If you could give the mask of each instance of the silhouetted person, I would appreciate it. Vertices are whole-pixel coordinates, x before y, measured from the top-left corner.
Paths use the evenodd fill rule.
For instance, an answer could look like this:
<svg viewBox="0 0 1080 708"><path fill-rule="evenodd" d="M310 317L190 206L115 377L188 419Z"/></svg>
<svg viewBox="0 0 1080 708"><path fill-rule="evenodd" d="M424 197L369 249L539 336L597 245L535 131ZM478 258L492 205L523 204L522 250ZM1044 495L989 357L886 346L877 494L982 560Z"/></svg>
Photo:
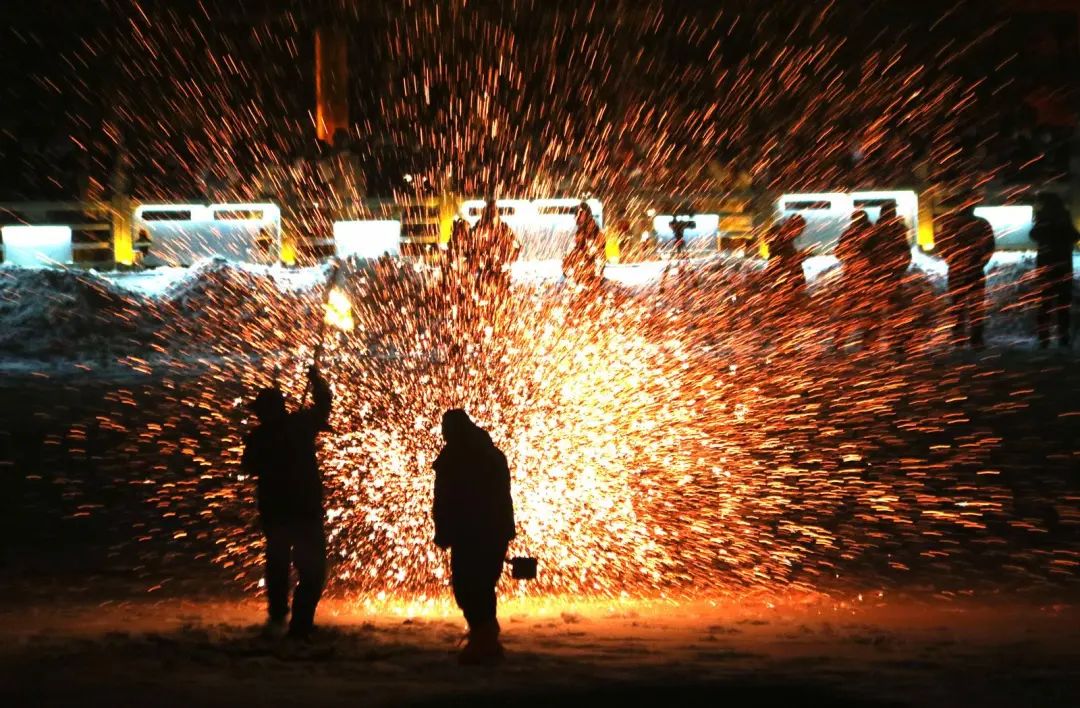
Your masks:
<svg viewBox="0 0 1080 708"><path fill-rule="evenodd" d="M869 294L876 312L872 312L868 321L868 340L875 339L884 322L891 321L895 324L906 306L903 282L911 263L911 248L908 238L908 227L903 218L898 215L895 203L889 202L882 206L878 220L866 242L867 275L869 287ZM893 343L895 348L902 349L904 345L903 338L897 337Z"/></svg>
<svg viewBox="0 0 1080 708"><path fill-rule="evenodd" d="M856 210L852 215L850 224L841 235L836 248L836 256L843 267L844 279L853 287L867 277L870 263L869 252L869 242L873 232L873 226L865 210Z"/></svg>
<svg viewBox="0 0 1080 708"><path fill-rule="evenodd" d="M459 276L468 261L469 241L469 228L467 222L459 217L453 220L450 238L447 243L446 256L447 272L454 272Z"/></svg>
<svg viewBox="0 0 1080 708"><path fill-rule="evenodd" d="M493 443L488 433L473 422L464 410L451 409L442 418L442 432L446 443L433 465L435 472L434 507L435 543L441 548L451 550L452 585L455 598L469 627L468 642L459 658L462 663L471 664L495 663L503 659L503 650L498 638L500 631L496 613L496 586L502 571L508 544L516 536L508 466L505 456Z"/></svg>
<svg viewBox="0 0 1080 708"><path fill-rule="evenodd" d="M565 277L587 285L597 284L602 278L604 250L603 235L587 202L581 202L575 216L576 230L573 247L563 260L563 271Z"/></svg>
<svg viewBox="0 0 1080 708"><path fill-rule="evenodd" d="M135 242L133 246L136 257L136 264L143 264L149 254L152 242L146 229L140 229Z"/></svg>
<svg viewBox="0 0 1080 708"><path fill-rule="evenodd" d="M948 266L948 288L954 316L953 341L956 346L963 346L966 339L973 347L980 348L984 345L985 309L985 290L986 280L984 270L994 252L995 244L993 229L988 221L974 215L974 202L970 200L963 207L945 216L935 230L937 251Z"/></svg>
<svg viewBox="0 0 1080 708"><path fill-rule="evenodd" d="M872 231L868 244L867 255L870 265L872 278L894 286L902 280L912 263L911 245L908 239L908 226L902 217L898 215L895 203L889 202L881 207L880 216Z"/></svg>
<svg viewBox="0 0 1080 708"><path fill-rule="evenodd" d="M856 210L852 215L850 224L841 235L836 247L835 254L841 265L840 294L842 310L837 313L840 319L833 345L838 348L845 345L853 332L860 332L860 344L866 344L866 339L877 329L877 314L874 310L875 298L870 286L873 275L871 250L874 225L864 210Z"/></svg>
<svg viewBox="0 0 1080 708"><path fill-rule="evenodd" d="M1070 346L1071 310L1073 292L1073 250L1080 237L1060 196L1052 193L1042 193L1037 196L1034 213L1034 225L1031 231L1031 238L1037 245L1037 283L1039 299L1037 317L1038 334L1041 348L1049 348L1051 336L1051 316L1056 314L1059 344L1063 347Z"/></svg>
<svg viewBox="0 0 1080 708"><path fill-rule="evenodd" d="M273 240L268 230L264 228L259 230L256 240L257 248L264 254L269 254L273 246Z"/></svg>
<svg viewBox="0 0 1080 708"><path fill-rule="evenodd" d="M675 252L677 258L684 258L686 250L685 237L685 232L696 228L696 223L691 219L676 214L671 220L670 225L673 235L673 241Z"/></svg>
<svg viewBox="0 0 1080 708"><path fill-rule="evenodd" d="M472 230L470 236L471 245L470 254L474 265L478 267L482 275L492 279L501 286L509 286L509 264L517 259L521 247L512 229L500 218L495 199L488 199L480 218Z"/></svg>
<svg viewBox="0 0 1080 708"><path fill-rule="evenodd" d="M665 288L664 284L674 263L680 276L684 274L688 265L688 260L685 239L687 229L696 229L696 223L691 219L683 217L676 213L669 223L673 236L673 243L674 251L665 268L661 280L660 292L663 292Z"/></svg>
<svg viewBox="0 0 1080 708"><path fill-rule="evenodd" d="M283 626L289 614L289 566L295 566L299 581L294 594L288 634L294 638L307 638L312 631L315 612L324 586L326 574L326 543L323 522L324 518L322 482L316 455L316 435L326 429L331 408L331 392L314 365L308 372L313 394L313 405L291 413L287 412L284 395L278 387L260 390L251 406L260 423L246 438L242 461L243 469L257 479L257 498L260 521L266 542L265 580L268 602L268 618L270 626Z"/></svg>
<svg viewBox="0 0 1080 708"><path fill-rule="evenodd" d="M795 294L801 292L806 285L803 263L806 255L797 248L795 242L804 233L806 226L805 219L800 215L796 214L773 226L765 238L769 253L769 259L766 266L766 273L769 277L772 287L787 294Z"/></svg>

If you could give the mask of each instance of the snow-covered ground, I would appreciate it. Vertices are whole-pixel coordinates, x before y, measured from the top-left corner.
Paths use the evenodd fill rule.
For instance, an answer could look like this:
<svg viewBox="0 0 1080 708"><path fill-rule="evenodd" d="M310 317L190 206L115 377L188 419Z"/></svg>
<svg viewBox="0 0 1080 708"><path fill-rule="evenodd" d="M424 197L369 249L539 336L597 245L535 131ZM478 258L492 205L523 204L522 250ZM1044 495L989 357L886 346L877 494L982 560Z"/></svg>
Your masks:
<svg viewBox="0 0 1080 708"><path fill-rule="evenodd" d="M936 603L863 601L728 599L715 602L626 604L568 604L539 609L508 605L501 612L508 662L495 670L458 667L453 656L463 628L459 617L363 612L343 602L326 602L321 609L322 633L309 645L298 646L260 635L261 608L253 603L190 600L117 602L104 605L47 605L0 613L0 699L10 706L69 705L192 706L452 705L603 706L609 705L960 706L1071 706L1080 694L1080 618L1072 608L972 599Z"/></svg>
<svg viewBox="0 0 1080 708"><path fill-rule="evenodd" d="M223 451L236 444L245 385L233 374L303 337L316 320L326 269L286 269L207 262L194 268L112 274L0 268L0 347L5 403L0 429L0 470L13 469L0 493L18 500L0 570L6 604L0 608L0 699L3 705L388 705L407 704L572 705L716 703L806 705L1075 705L1080 685L1075 577L1080 517L1074 474L1075 368L1068 356L1034 353L1030 254L998 254L989 270L991 350L972 358L939 348L897 363L820 353L820 329L794 340L794 352L750 351L739 360L768 375L741 374L762 410L752 430L733 427L683 454L708 455L711 444L746 436L750 458L731 462L770 476L760 496L783 498L771 517L748 516L711 532L744 543L755 534L805 547L788 580L763 578L765 588L813 587L822 594L779 598L752 591L708 600L625 603L538 598L508 602L502 612L511 661L498 671L465 671L452 660L462 621L445 603L436 608L350 600L347 586L334 585L319 615L327 631L311 645L299 648L260 637L257 593L238 599L246 566L208 567L219 546L244 542L245 490L225 484ZM698 260L700 313L676 289L661 293L667 263L610 266L607 278L655 309L705 317L722 299L708 297L751 280L759 261ZM375 308L403 340L428 334L411 269L380 282L390 307ZM826 319L837 270L831 258L807 261L813 294L807 311ZM522 292L560 297L557 262L514 267ZM917 255L910 286L915 293L942 294L945 272L936 260ZM708 332L702 348L759 328L752 319ZM708 555L683 558L697 573L731 573ZM374 297L355 273L353 295ZM718 495L699 495L694 503L719 505ZM224 599L200 600L206 592L236 593ZM719 354L698 363L711 374ZM689 497L691 487L678 487L671 499ZM356 445L343 430L342 448Z"/></svg>
<svg viewBox="0 0 1080 708"><path fill-rule="evenodd" d="M96 274L121 289L140 295L152 297L163 296L206 266L208 260L189 268L167 267L136 271L109 271ZM272 278L284 291L301 291L320 286L325 280L325 266L295 268L239 263L231 263L233 267L258 276ZM669 266L667 260L627 264L608 264L605 269L605 277L613 282L634 286L644 285L661 280ZM558 260L515 262L511 268L514 279L520 281L556 281L562 277L562 263ZM988 267L988 272L1015 271L1027 272L1034 267L1034 251L1004 251L995 253ZM913 269L943 281L948 271L944 262L913 248ZM804 273L812 283L826 272L838 266L838 260L833 256L814 256L804 261ZM763 267L764 260L734 258L726 259L731 263L740 263L745 268ZM1074 269L1080 273L1080 252L1074 255ZM694 259L697 264L716 259Z"/></svg>
<svg viewBox="0 0 1080 708"><path fill-rule="evenodd" d="M213 260L196 263L192 268L172 267L163 267L145 270L102 272L100 276L119 288L140 295L151 297L161 297L166 296L211 264ZM270 278L285 292L305 291L325 283L325 266L295 268L231 262L232 267L258 277Z"/></svg>
<svg viewBox="0 0 1080 708"><path fill-rule="evenodd" d="M155 357L154 343L176 356L184 348L162 339L182 332L191 340L199 329L204 340L211 339L207 326L224 328L251 321L251 333L265 332L272 323L257 321L266 313L300 312L313 317L325 283L326 265L299 269L231 263L218 259L203 262L191 268L164 268L134 272L108 272L0 267L0 359L4 370L19 371L36 366L54 370L75 364L99 367L127 356ZM997 253L988 268L989 334L992 345L1028 348L1035 346L1033 284L1034 254L1030 252ZM633 292L646 293L679 279L666 261L607 266L605 276L610 282ZM691 261L691 270L707 275L701 289L734 288L763 269L761 260L721 257ZM915 250L911 286L917 291L922 288L942 306L947 274L942 262ZM530 287L556 287L561 276L559 261L514 263L513 278ZM835 257L824 256L807 259L804 268L814 294L830 293L836 286L838 269ZM1080 277L1080 254L1076 254L1076 274ZM941 306L926 315L941 317ZM815 316L830 316L827 308Z"/></svg>

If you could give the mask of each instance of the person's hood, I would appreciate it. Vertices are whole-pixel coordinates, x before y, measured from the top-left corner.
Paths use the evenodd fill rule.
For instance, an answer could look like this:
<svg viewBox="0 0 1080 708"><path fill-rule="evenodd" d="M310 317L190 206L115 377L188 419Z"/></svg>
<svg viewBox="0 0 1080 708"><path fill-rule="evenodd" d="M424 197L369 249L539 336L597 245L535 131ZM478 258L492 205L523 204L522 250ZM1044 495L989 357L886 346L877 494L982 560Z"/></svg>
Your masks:
<svg viewBox="0 0 1080 708"><path fill-rule="evenodd" d="M472 445L487 436L486 431L484 431L475 424L463 409L450 409L443 415L442 428L447 444L461 444Z"/></svg>
<svg viewBox="0 0 1080 708"><path fill-rule="evenodd" d="M262 424L269 425L279 423L287 416L287 412L284 394L280 389L275 386L261 389L251 403L250 408Z"/></svg>

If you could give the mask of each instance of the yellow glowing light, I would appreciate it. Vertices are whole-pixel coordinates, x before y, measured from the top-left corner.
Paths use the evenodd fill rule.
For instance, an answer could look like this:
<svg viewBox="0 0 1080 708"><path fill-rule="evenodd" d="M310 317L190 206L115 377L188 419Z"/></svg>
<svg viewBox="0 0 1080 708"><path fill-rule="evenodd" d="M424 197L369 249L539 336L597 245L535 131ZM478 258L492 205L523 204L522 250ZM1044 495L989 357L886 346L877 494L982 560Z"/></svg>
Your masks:
<svg viewBox="0 0 1080 708"><path fill-rule="evenodd" d="M352 331L355 326L351 303L345 292L337 286L330 291L325 308L325 323L343 331Z"/></svg>
<svg viewBox="0 0 1080 708"><path fill-rule="evenodd" d="M931 251L934 247L934 227L933 222L935 201L932 193L928 192L923 197L919 204L919 221L916 236L918 245L925 251Z"/></svg>
<svg viewBox="0 0 1080 708"><path fill-rule="evenodd" d="M297 256L296 248L295 247L291 240L284 240L283 238L279 255L280 259L283 264L291 266L295 265Z"/></svg>
<svg viewBox="0 0 1080 708"><path fill-rule="evenodd" d="M620 261L620 247L617 235L613 234L606 235L605 244L605 254L608 262L617 263Z"/></svg>

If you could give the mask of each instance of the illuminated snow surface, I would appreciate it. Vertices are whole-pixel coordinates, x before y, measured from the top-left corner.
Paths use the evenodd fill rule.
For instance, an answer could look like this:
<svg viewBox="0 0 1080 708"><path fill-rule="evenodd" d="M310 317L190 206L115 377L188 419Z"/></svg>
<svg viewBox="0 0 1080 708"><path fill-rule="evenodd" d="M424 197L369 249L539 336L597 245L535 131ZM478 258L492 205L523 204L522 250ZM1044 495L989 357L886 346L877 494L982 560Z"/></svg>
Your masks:
<svg viewBox="0 0 1080 708"><path fill-rule="evenodd" d="M9 705L88 705L221 706L252 705L447 705L604 706L608 705L901 706L1074 706L1080 656L1080 619L1073 608L957 602L883 604L875 599L841 604L800 601L770 605L754 600L736 604L569 605L543 610L506 606L501 616L509 661L497 670L458 667L453 655L463 627L457 617L360 613L329 600L321 609L322 633L309 645L298 646L259 636L260 608L253 605L207 601L128 602L106 605L54 605L0 613L0 696Z"/></svg>
<svg viewBox="0 0 1080 708"><path fill-rule="evenodd" d="M915 585L959 591L977 586L1053 586L1072 577L1078 558L1072 539L1080 505L1068 479L1073 401L1063 395L1076 375L1071 352L1033 353L1031 257L998 255L989 273L990 350L978 355L952 351L936 262L921 256L900 292L904 304L872 347L836 343L870 295L845 290L839 269L828 258L808 261L809 296L789 302L769 288L759 261L716 257L669 270L665 262L610 267L608 287L593 293L550 279L553 264L517 264L511 291L500 295L447 281L429 267L400 261L354 263L341 274L339 299L352 301L353 332L330 330L322 363L335 391L333 430L321 437L335 593L358 597L439 598L446 592L446 558L430 545L430 465L440 445L437 421L447 407L465 406L493 435L512 463L520 535L511 552L539 556L544 574L515 593L604 597L713 594L789 586L812 592ZM327 267L292 270L213 260L191 269L104 275L53 270L0 269L0 347L28 418L17 423L51 429L40 456L70 451L93 476L63 475L52 483L64 502L49 513L101 523L109 530L117 555L156 558L164 544L228 570L240 587L256 590L261 539L251 526L251 484L238 467L250 393L277 377L295 406L316 337ZM1039 464L1046 479L1030 487L1021 481Z"/></svg>
<svg viewBox="0 0 1080 708"><path fill-rule="evenodd" d="M981 354L951 350L941 298L945 274L934 260L919 256L903 292L911 305L898 331L907 349L830 347L829 339L857 302L838 298L842 281L832 259L809 260L810 297L780 304L762 288L760 263L735 259L696 260L682 277L661 262L611 267L603 296L559 284L557 263L517 265L510 297L499 307L448 291L436 275L410 264L352 267L340 283L352 302L356 331L330 335L323 364L336 394L332 431L322 437L333 572L321 618L330 630L310 647L294 648L257 637L260 536L253 526L251 484L237 469L241 437L250 425L242 402L277 369L293 404L301 397L327 270L290 270L210 261L192 268L108 275L0 267L0 350L3 354L0 468L14 470L2 632L0 699L11 705L67 703L82 695L115 696L115 704L236 704L253 695L284 702L399 704L474 691L497 703L508 693L530 705L648 698L653 704L731 697L743 702L855 705L852 696L924 705L1064 704L1076 695L1076 571L1080 564L1080 496L1075 479L1078 369L1074 352L1038 352L1033 345L1032 254L998 254L989 273L990 347ZM450 405L466 405L511 458L520 534L513 551L540 557L538 581L501 584L511 664L479 681L452 664L461 621L448 605L447 563L430 542L431 460L438 448L437 416Z"/></svg>
<svg viewBox="0 0 1080 708"><path fill-rule="evenodd" d="M123 354L152 359L212 356L206 347L185 347L172 341L147 350L148 345L187 328L183 322L228 317L227 306L243 299L262 305L264 310L302 307L306 316L317 311L327 273L326 266L295 268L236 263L210 258L189 268L165 267L133 272L103 272L0 265L0 371L23 371L37 366L59 371L77 364L99 370L123 363ZM1034 347L1034 311L1031 300L1034 252L997 252L988 269L990 342L1015 347ZM737 284L762 275L763 260L716 257L692 260L689 268L706 279L687 289L695 300L738 293ZM678 289L677 267L665 261L607 266L604 276L611 285L648 297L659 288ZM915 250L910 286L939 296L945 291L946 271L943 262ZM561 263L557 261L515 262L512 272L515 282L524 286L557 288L561 279ZM840 269L831 255L808 258L803 267L814 294L835 291ZM260 330L266 328L254 312L241 313ZM400 303L405 310L426 307L422 301ZM1076 272L1080 277L1080 256L1075 255ZM188 343L199 336L189 330ZM372 282L372 297L379 297Z"/></svg>

